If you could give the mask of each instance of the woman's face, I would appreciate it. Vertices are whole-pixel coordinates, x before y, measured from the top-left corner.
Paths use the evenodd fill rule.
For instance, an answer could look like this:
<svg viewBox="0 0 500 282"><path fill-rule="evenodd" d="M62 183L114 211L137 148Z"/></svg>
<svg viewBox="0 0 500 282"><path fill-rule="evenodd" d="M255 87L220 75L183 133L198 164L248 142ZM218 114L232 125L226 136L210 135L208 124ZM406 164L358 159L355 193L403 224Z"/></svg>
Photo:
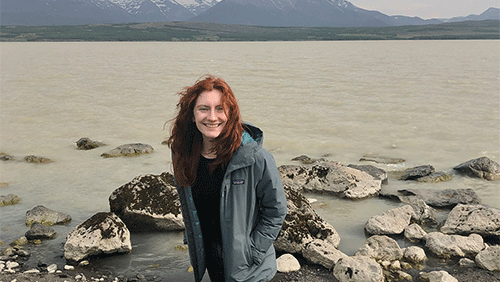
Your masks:
<svg viewBox="0 0 500 282"><path fill-rule="evenodd" d="M227 117L224 110L221 99L222 93L218 90L214 89L210 91L205 91L200 94L197 99L194 109L194 119L197 127L202 134L204 141L209 141L219 136L227 122Z"/></svg>

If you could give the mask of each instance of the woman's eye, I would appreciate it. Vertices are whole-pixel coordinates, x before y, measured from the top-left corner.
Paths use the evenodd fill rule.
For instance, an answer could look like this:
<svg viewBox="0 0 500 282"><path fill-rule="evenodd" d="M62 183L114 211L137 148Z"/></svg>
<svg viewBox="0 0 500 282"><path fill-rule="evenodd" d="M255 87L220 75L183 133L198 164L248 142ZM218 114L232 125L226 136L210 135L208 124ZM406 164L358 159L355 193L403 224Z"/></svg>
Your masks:
<svg viewBox="0 0 500 282"><path fill-rule="evenodd" d="M217 108L216 106L216 110L219 112L222 112L223 111L223 107L222 106L218 106Z"/></svg>

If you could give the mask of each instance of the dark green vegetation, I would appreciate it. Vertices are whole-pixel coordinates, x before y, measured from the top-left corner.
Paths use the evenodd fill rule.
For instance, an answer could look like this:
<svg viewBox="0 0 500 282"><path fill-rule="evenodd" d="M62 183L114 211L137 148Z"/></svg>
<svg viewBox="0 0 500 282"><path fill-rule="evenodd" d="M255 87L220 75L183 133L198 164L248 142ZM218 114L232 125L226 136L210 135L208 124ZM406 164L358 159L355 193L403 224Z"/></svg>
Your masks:
<svg viewBox="0 0 500 282"><path fill-rule="evenodd" d="M488 20L486 21L472 21L434 25L414 26L346 28L322 27L265 27L187 22L146 23L130 24L108 24L69 26L0 26L0 41L304 41L323 40L327 41L334 40L423 40L446 39L500 39L500 20Z"/></svg>

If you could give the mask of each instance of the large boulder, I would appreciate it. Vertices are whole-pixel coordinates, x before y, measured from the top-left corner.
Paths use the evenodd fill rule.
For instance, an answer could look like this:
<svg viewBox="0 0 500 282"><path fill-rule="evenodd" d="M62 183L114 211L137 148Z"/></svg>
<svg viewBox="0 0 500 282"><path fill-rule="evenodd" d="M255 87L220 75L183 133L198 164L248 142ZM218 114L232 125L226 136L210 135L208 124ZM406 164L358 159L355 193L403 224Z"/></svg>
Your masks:
<svg viewBox="0 0 500 282"><path fill-rule="evenodd" d="M443 258L460 257L465 257L474 258L479 252L485 248L485 245L483 239L480 235L476 234L472 234L468 236L454 235L449 235L439 232L431 232L426 235L424 239L426 242L425 246L433 253L438 256Z"/></svg>
<svg viewBox="0 0 500 282"><path fill-rule="evenodd" d="M89 138L83 137L85 138L80 138L76 143L77 148L80 150L89 150L106 145L103 143L98 141L94 141Z"/></svg>
<svg viewBox="0 0 500 282"><path fill-rule="evenodd" d="M418 224L414 223L405 228L404 233L404 237L408 240L412 242L419 241L424 239L425 235L427 235L427 232L421 228Z"/></svg>
<svg viewBox="0 0 500 282"><path fill-rule="evenodd" d="M26 212L26 225L29 226L36 222L40 223L44 225L49 226L59 224L64 224L68 223L72 220L70 216L66 214L56 211L49 209L42 205L39 205Z"/></svg>
<svg viewBox="0 0 500 282"><path fill-rule="evenodd" d="M471 177L480 178L488 180L496 180L500 179L500 165L496 162L486 157L482 157L470 160L454 167L453 169L460 174L466 175Z"/></svg>
<svg viewBox="0 0 500 282"><path fill-rule="evenodd" d="M182 230L185 228L182 216L180 203L172 174L166 172L159 175L154 175L150 174L136 177L136 178L113 191L109 198L110 210L114 213L119 216L131 231L163 231Z"/></svg>
<svg viewBox="0 0 500 282"><path fill-rule="evenodd" d="M274 243L275 248L279 251L283 251L289 253L303 253L309 243L316 239L322 240L336 248L340 242L340 236L332 225L322 219L314 210L309 202L298 189L285 184L284 188L287 199L287 207L288 211L278 237Z"/></svg>
<svg viewBox="0 0 500 282"><path fill-rule="evenodd" d="M427 259L427 257L424 250L421 248L417 246L411 246L404 249L404 253L403 256L406 261L415 264L423 264Z"/></svg>
<svg viewBox="0 0 500 282"><path fill-rule="evenodd" d="M391 261L400 260L403 256L403 251L395 240L387 236L383 235L375 235L368 238L365 242L355 254L355 256L364 256L372 258L379 261Z"/></svg>
<svg viewBox="0 0 500 282"><path fill-rule="evenodd" d="M366 172L372 176L376 179L382 181L382 184L388 184L388 175L386 171L380 168L376 167L372 165L361 165L349 164L348 167L354 168L359 170L362 171Z"/></svg>
<svg viewBox="0 0 500 282"><path fill-rule="evenodd" d="M108 212L100 212L76 227L68 234L64 248L64 255L67 260L74 261L80 261L88 257L101 254L109 254L130 252L132 249L130 238L130 232L122 221L115 214Z"/></svg>
<svg viewBox="0 0 500 282"><path fill-rule="evenodd" d="M389 210L379 215L373 216L367 221L365 225L365 229L368 234L376 235L380 235L401 234L404 230L410 223L413 213L413 209L409 204L404 206L400 207Z"/></svg>
<svg viewBox="0 0 500 282"><path fill-rule="evenodd" d="M476 264L480 267L487 270L492 271L500 271L500 246L496 245L487 248L480 252L478 254L475 258Z"/></svg>
<svg viewBox="0 0 500 282"><path fill-rule="evenodd" d="M470 188L468 189L446 189L442 190L428 189L408 189L398 190L398 194L388 195L383 195L386 197L399 199L401 201L407 203L411 203L415 198L424 200L426 204L433 207L442 208L451 208L459 204L480 204L480 199L476 192Z"/></svg>
<svg viewBox="0 0 500 282"><path fill-rule="evenodd" d="M345 166L337 162L322 162L309 165L281 165L279 169L283 182L308 192L331 193L343 197L351 199L359 199L364 198L378 194L381 189L381 180L376 179L367 173L356 169Z"/></svg>
<svg viewBox="0 0 500 282"><path fill-rule="evenodd" d="M332 269L337 261L342 258L347 257L347 255L343 253L327 242L323 240L315 239L307 245L306 249L303 252L303 257L308 261L312 263L321 265L328 269Z"/></svg>
<svg viewBox="0 0 500 282"><path fill-rule="evenodd" d="M153 153L155 149L151 146L146 144L138 143L134 143L132 144L127 144L119 146L113 149L102 154L101 155L101 156L106 158L117 157L132 157L147 154Z"/></svg>
<svg viewBox="0 0 500 282"><path fill-rule="evenodd" d="M55 238L57 234L51 227L43 225L43 224L35 222L31 226L30 230L29 230L25 233L25 237L29 240L42 239L51 239Z"/></svg>
<svg viewBox="0 0 500 282"><path fill-rule="evenodd" d="M410 180L416 180L425 176L427 176L434 172L435 172L435 170L433 166L429 165L421 165L423 166L419 166L411 168L406 169L400 177L399 180L405 180L403 181Z"/></svg>
<svg viewBox="0 0 500 282"><path fill-rule="evenodd" d="M440 231L447 234L455 234L466 235L476 233L485 236L492 236L500 239L500 210L480 205L465 205L459 204L452 209Z"/></svg>
<svg viewBox="0 0 500 282"><path fill-rule="evenodd" d="M335 265L333 270L333 274L339 282L352 282L356 281L371 282L384 282L384 277L382 267L374 260L368 257L364 256L355 256L351 257L345 257L340 259Z"/></svg>
<svg viewBox="0 0 500 282"><path fill-rule="evenodd" d="M457 282L459 281L447 272L443 270L439 271L423 272L419 273L420 277L419 276L420 281L429 282Z"/></svg>

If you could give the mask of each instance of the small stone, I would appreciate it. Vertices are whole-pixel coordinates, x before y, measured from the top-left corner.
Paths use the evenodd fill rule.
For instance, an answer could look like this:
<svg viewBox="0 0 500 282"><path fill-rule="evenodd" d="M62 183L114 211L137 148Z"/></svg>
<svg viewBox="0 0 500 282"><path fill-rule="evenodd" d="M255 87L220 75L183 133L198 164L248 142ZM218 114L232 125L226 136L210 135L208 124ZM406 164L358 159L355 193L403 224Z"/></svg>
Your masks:
<svg viewBox="0 0 500 282"><path fill-rule="evenodd" d="M84 260L79 263L80 266L84 266L89 265L89 261L88 260Z"/></svg>
<svg viewBox="0 0 500 282"><path fill-rule="evenodd" d="M187 272L191 273L192 272L194 271L193 266L189 266L187 270Z"/></svg>
<svg viewBox="0 0 500 282"><path fill-rule="evenodd" d="M284 254L277 259L277 267L279 272L286 273L300 270L301 266L297 259L291 254Z"/></svg>
<svg viewBox="0 0 500 282"><path fill-rule="evenodd" d="M9 261L6 263L6 267L9 269L15 268L19 266L19 263L13 261Z"/></svg>
<svg viewBox="0 0 500 282"><path fill-rule="evenodd" d="M22 273L29 274L35 273L39 273L41 272L37 269L32 269L25 271Z"/></svg>
<svg viewBox="0 0 500 282"><path fill-rule="evenodd" d="M399 261L397 260L393 262L392 262L390 266L390 269L393 270L399 270L401 269L401 265Z"/></svg>
<svg viewBox="0 0 500 282"><path fill-rule="evenodd" d="M398 274L400 280L403 280L412 281L413 279L411 275L403 271L397 271L397 275Z"/></svg>
<svg viewBox="0 0 500 282"><path fill-rule="evenodd" d="M55 273L57 269L57 264L52 264L47 267L47 271L50 273Z"/></svg>
<svg viewBox="0 0 500 282"><path fill-rule="evenodd" d="M460 268L461 267L468 268L472 268L476 266L476 264L473 260L466 258L461 258L458 263L459 263Z"/></svg>
<svg viewBox="0 0 500 282"><path fill-rule="evenodd" d="M64 268L66 270L74 270L74 266L70 265L65 265Z"/></svg>

